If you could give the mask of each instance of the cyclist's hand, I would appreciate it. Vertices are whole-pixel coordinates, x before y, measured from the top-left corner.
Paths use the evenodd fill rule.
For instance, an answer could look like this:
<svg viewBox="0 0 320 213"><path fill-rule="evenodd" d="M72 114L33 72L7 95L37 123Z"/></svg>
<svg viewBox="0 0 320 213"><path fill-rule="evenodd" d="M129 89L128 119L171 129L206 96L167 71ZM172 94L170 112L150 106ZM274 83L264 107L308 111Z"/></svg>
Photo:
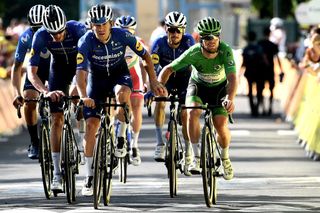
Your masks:
<svg viewBox="0 0 320 213"><path fill-rule="evenodd" d="M95 105L95 101L92 99L88 97L84 98L81 98L81 99L83 102L84 106L91 108L95 108L96 106Z"/></svg>
<svg viewBox="0 0 320 213"><path fill-rule="evenodd" d="M150 81L150 85L151 89L157 97L158 96L168 96L168 93L166 87L162 84L156 80L152 80L154 81Z"/></svg>
<svg viewBox="0 0 320 213"><path fill-rule="evenodd" d="M154 95L152 91L148 91L144 96L144 105L147 106L148 106L151 100L154 96Z"/></svg>
<svg viewBox="0 0 320 213"><path fill-rule="evenodd" d="M52 102L59 102L61 97L66 95L63 93L65 92L58 90L54 90L56 91L51 91L45 94L45 97L49 97L50 98Z"/></svg>
<svg viewBox="0 0 320 213"><path fill-rule="evenodd" d="M222 106L227 110L228 114L234 113L233 112L235 108L234 102L232 100L228 99L228 95L222 99Z"/></svg>
<svg viewBox="0 0 320 213"><path fill-rule="evenodd" d="M24 104L24 100L22 96L20 95L19 95L15 97L13 103L13 104L16 109L19 107L17 106L22 106Z"/></svg>

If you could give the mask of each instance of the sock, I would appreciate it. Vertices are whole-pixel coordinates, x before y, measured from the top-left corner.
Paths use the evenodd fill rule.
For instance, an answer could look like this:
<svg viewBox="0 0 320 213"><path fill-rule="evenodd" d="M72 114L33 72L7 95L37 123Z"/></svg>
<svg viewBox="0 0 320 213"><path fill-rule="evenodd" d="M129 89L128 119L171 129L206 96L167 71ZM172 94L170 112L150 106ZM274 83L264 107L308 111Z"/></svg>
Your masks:
<svg viewBox="0 0 320 213"><path fill-rule="evenodd" d="M139 132L135 133L136 132L132 132L132 147L134 148L138 148L138 142Z"/></svg>
<svg viewBox="0 0 320 213"><path fill-rule="evenodd" d="M223 148L221 154L222 159L228 159L229 157L229 147L225 147L227 148Z"/></svg>
<svg viewBox="0 0 320 213"><path fill-rule="evenodd" d="M191 145L190 141L185 140L185 151L189 157L190 153L191 155Z"/></svg>
<svg viewBox="0 0 320 213"><path fill-rule="evenodd" d="M117 137L125 137L126 135L127 124L125 122L119 121L119 128Z"/></svg>
<svg viewBox="0 0 320 213"><path fill-rule="evenodd" d="M39 144L38 132L37 128L37 124L35 125L27 125L27 128L31 138L31 144L34 146L38 146Z"/></svg>
<svg viewBox="0 0 320 213"><path fill-rule="evenodd" d="M194 151L194 155L195 157L199 157L200 159L200 144L198 143L192 143L193 151Z"/></svg>
<svg viewBox="0 0 320 213"><path fill-rule="evenodd" d="M61 171L60 168L60 152L52 152L52 157L54 168L54 175L60 175Z"/></svg>
<svg viewBox="0 0 320 213"><path fill-rule="evenodd" d="M156 135L157 145L163 146L164 144L162 137L162 127L160 127L156 126Z"/></svg>
<svg viewBox="0 0 320 213"><path fill-rule="evenodd" d="M93 168L92 170L93 157L85 157L86 161L85 167L86 175L87 177L92 176L93 176Z"/></svg>

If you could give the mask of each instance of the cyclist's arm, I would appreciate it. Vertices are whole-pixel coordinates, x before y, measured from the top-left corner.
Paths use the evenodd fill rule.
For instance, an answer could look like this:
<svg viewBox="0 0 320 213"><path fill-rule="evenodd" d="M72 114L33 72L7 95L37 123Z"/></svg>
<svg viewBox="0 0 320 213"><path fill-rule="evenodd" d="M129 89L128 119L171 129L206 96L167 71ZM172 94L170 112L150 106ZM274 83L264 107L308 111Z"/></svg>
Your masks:
<svg viewBox="0 0 320 213"><path fill-rule="evenodd" d="M38 66L28 66L27 73L28 71L28 78L29 80L33 85L40 93L44 93L45 94L49 92L48 88L44 85L37 74L38 68Z"/></svg>
<svg viewBox="0 0 320 213"><path fill-rule="evenodd" d="M169 64L167 65L163 68L159 74L158 79L158 81L164 85L166 84L170 76L174 71L172 67L171 68L171 64Z"/></svg>
<svg viewBox="0 0 320 213"><path fill-rule="evenodd" d="M17 96L21 96L21 82L22 68L23 62L20 62L15 60L15 61L12 67L11 72L11 80L14 91L14 95Z"/></svg>
<svg viewBox="0 0 320 213"><path fill-rule="evenodd" d="M79 93L80 98L86 98L87 96L86 89L86 85L87 71L83 70L77 70L76 79L77 84L77 88Z"/></svg>

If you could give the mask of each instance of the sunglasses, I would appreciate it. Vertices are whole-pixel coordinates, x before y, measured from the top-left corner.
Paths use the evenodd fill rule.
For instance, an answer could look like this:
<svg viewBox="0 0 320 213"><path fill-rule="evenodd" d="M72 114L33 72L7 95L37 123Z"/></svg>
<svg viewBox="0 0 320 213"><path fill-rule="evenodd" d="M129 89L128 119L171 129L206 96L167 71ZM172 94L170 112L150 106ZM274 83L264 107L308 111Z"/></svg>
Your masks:
<svg viewBox="0 0 320 213"><path fill-rule="evenodd" d="M168 28L168 32L172 33L176 33L175 32L179 34L183 32L183 28Z"/></svg>
<svg viewBox="0 0 320 213"><path fill-rule="evenodd" d="M201 39L208 41L210 41L214 39L219 39L220 38L220 34L213 35L211 34L209 35L205 35L201 36Z"/></svg>

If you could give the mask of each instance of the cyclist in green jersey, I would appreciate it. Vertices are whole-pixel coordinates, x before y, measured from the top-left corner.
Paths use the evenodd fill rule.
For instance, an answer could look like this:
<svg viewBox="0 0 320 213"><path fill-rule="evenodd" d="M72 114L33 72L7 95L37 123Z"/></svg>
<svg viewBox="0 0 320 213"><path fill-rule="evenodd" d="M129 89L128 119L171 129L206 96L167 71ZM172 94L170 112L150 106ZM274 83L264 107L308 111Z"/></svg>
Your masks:
<svg viewBox="0 0 320 213"><path fill-rule="evenodd" d="M158 78L161 83L165 84L172 73L179 70L183 67L190 65L193 67L187 90L186 101L186 105L191 106L197 106L202 104L217 105L213 112L213 120L214 126L218 134L218 142L222 149L222 162L224 169L224 177L227 181L233 178L233 170L229 156L229 147L231 138L230 131L228 127L228 113L232 113L235 109L234 100L237 88L236 69L234 60L232 50L227 44L220 39L221 27L220 22L216 19L212 17L206 17L197 23L197 29L200 35L200 42L191 47L178 58L163 68ZM200 116L203 110L195 109L189 109L187 113L188 115L187 131L194 150L194 165L190 167L191 174L200 173L200 150L199 146L200 130ZM228 100L221 100L228 95Z"/></svg>

